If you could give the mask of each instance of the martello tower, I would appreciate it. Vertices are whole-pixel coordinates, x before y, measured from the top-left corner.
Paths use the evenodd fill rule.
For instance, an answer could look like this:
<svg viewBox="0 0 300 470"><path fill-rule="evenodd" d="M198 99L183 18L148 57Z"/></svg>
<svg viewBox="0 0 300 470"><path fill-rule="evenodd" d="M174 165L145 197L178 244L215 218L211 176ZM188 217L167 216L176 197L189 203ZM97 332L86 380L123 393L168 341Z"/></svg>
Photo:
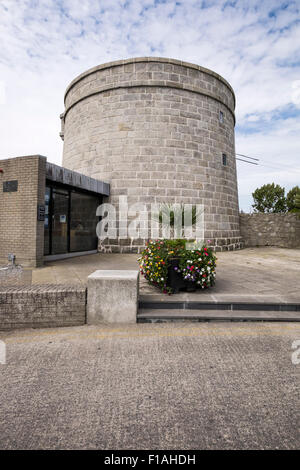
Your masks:
<svg viewBox="0 0 300 470"><path fill-rule="evenodd" d="M182 203L203 204L205 209L205 238L212 240L212 245L225 249L239 248L241 241L240 234L234 135L235 117L235 95L229 83L218 74L200 66L172 59L148 57L117 61L97 66L81 74L70 83L65 94L65 110L62 116L62 135L64 139L63 166L95 178L109 182L111 186L110 202L117 204L120 195L127 195L129 203L141 202L149 205L153 202L164 203ZM114 251L139 251L145 240L106 241Z"/></svg>

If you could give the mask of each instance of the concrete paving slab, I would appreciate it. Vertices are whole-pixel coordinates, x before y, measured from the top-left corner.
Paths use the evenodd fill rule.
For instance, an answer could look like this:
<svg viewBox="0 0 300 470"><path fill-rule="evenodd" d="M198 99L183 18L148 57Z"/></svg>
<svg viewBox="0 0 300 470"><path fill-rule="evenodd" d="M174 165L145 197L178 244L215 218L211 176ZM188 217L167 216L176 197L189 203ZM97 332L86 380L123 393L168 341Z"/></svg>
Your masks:
<svg viewBox="0 0 300 470"><path fill-rule="evenodd" d="M299 388L300 366L292 363L293 341L300 339L300 325L295 323L220 323L151 324L90 326L0 333L0 340L5 341L7 350L7 364L0 366L1 376L0 399L0 449L6 449L192 449L298 449L300 445L299 428Z"/></svg>
<svg viewBox="0 0 300 470"><path fill-rule="evenodd" d="M263 248L249 248L237 251L217 253L217 278L216 285L211 289L194 293L181 293L173 295L172 298L215 300L219 301L234 300L264 301L268 302L272 299L279 302L300 302L300 249L287 249L271 247ZM30 275L21 283L59 283L87 285L87 276L98 269L136 269L138 263L136 254L104 254L100 253L92 255L73 258L48 263L43 267L32 270L32 280ZM170 297L162 294L156 288L148 284L141 275L140 280L140 296L154 296L161 301Z"/></svg>

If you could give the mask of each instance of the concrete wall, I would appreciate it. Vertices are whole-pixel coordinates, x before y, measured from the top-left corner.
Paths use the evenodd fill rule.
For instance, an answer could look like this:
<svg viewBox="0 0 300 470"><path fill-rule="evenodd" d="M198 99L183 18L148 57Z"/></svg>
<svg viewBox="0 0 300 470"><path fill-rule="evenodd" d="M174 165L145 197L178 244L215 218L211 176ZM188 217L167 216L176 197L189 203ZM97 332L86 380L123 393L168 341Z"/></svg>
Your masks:
<svg viewBox="0 0 300 470"><path fill-rule="evenodd" d="M3 170L0 173L0 264L7 263L7 257L8 253L12 253L16 255L16 262L25 266L38 266L42 265L44 248L44 221L37 221L37 204L44 204L46 158L38 155L7 159L0 161L0 168ZM9 192L3 192L3 182L18 180L18 187L17 191Z"/></svg>
<svg viewBox="0 0 300 470"><path fill-rule="evenodd" d="M206 239L212 239L212 245L239 247L240 241L234 131L235 119L234 113L235 101L233 90L227 82L217 74L199 66L171 59L151 58L140 58L108 63L91 69L73 80L66 92L62 131L64 135L63 166L111 183L111 202L116 204L120 195L127 195L129 204L136 202L145 203L149 209L150 202L205 204ZM143 240L125 240L118 242L106 240L112 251L140 251L144 244ZM222 164L222 152L227 154L228 166ZM220 110L224 116L224 123L219 121Z"/></svg>
<svg viewBox="0 0 300 470"><path fill-rule="evenodd" d="M73 286L53 285L34 286L10 287L0 287L0 330L22 328L54 327L65 326L76 326L85 324L86 318L86 288Z"/></svg>
<svg viewBox="0 0 300 470"><path fill-rule="evenodd" d="M256 213L254 214L240 214L240 220L241 234L244 240L245 247L258 246L274 246L292 248L300 247L300 216L296 214L272 214Z"/></svg>

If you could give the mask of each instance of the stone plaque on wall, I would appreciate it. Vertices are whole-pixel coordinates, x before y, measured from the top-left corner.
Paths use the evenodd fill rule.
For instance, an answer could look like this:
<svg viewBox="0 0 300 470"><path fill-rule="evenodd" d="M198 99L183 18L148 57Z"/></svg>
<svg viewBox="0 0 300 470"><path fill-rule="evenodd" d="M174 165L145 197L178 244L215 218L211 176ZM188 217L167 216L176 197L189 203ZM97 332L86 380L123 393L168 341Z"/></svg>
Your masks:
<svg viewBox="0 0 300 470"><path fill-rule="evenodd" d="M4 181L3 184L3 192L14 192L18 191L18 180L12 180L10 181Z"/></svg>

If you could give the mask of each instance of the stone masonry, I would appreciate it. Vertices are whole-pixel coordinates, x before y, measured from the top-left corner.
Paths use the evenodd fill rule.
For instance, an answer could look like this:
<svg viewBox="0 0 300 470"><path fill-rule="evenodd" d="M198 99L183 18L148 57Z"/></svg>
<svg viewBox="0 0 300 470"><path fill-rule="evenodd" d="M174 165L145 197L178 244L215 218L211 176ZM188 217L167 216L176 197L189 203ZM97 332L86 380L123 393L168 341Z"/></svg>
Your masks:
<svg viewBox="0 0 300 470"><path fill-rule="evenodd" d="M288 213L256 213L252 214L240 214L240 221L241 233L246 247L257 246L273 246L289 248L300 248L300 217L298 214Z"/></svg>
<svg viewBox="0 0 300 470"><path fill-rule="evenodd" d="M144 203L148 211L151 203L184 203L205 205L205 238L212 240L212 245L222 249L232 249L241 247L239 221L234 132L235 120L235 97L231 86L219 75L200 66L171 59L147 57L103 64L85 72L71 82L65 93L65 111L61 116L64 142L63 165L68 168L111 183L110 203L117 204L121 195L127 196L129 205L136 202ZM146 240L118 239L105 241L111 251L140 252ZM223 153L227 159L227 165L223 165Z"/></svg>
<svg viewBox="0 0 300 470"><path fill-rule="evenodd" d="M1 160L0 165L1 170L0 175L0 264L7 263L7 257L8 253L12 253L16 255L16 262L25 266L29 266L33 267L42 265L43 261L44 243L44 221L37 221L37 208L38 204L44 204L45 184L46 158L39 155L29 156ZM5 183L10 181L17 181L17 191L4 191L4 187Z"/></svg>
<svg viewBox="0 0 300 470"><path fill-rule="evenodd" d="M85 324L86 318L86 288L78 286L50 285L33 285L31 286L9 287L0 287L0 330L23 328L51 327L70 326L76 326Z"/></svg>

